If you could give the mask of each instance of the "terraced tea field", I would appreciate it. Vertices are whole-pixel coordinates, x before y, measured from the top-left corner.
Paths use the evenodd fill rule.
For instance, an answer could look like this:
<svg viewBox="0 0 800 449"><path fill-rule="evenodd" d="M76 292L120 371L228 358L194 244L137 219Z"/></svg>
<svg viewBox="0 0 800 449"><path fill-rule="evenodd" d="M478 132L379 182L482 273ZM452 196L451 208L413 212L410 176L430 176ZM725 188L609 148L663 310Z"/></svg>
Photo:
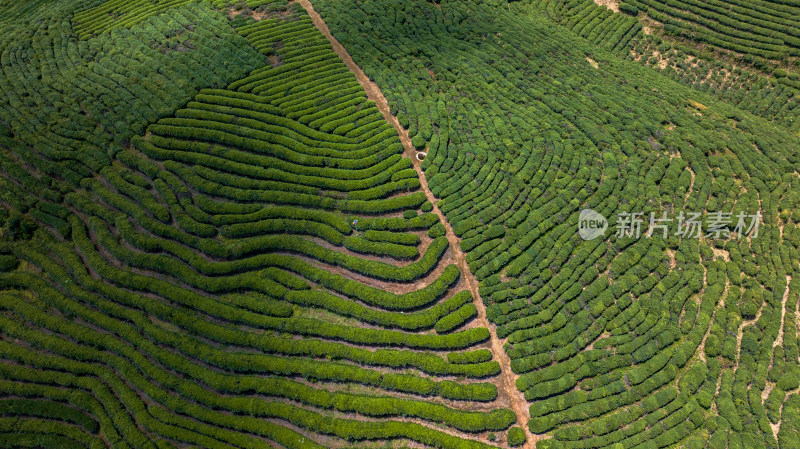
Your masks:
<svg viewBox="0 0 800 449"><path fill-rule="evenodd" d="M800 286L800 153L791 3L611 3L611 10L590 0L460 1L388 0L94 1L0 1L0 352L0 447L63 448L504 448L800 448L800 357L797 338ZM607 219L603 235L586 237L587 209ZM724 213L734 233L720 230Z"/></svg>

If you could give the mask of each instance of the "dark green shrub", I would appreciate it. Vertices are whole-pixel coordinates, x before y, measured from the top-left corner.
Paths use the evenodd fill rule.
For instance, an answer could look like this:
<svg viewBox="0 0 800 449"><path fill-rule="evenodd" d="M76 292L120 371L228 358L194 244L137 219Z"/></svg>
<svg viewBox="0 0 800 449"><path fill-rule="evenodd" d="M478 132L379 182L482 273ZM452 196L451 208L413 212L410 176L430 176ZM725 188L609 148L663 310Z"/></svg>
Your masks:
<svg viewBox="0 0 800 449"><path fill-rule="evenodd" d="M620 2L619 7L620 11L624 13L632 16L636 16L639 14L639 10L637 7L624 2Z"/></svg>
<svg viewBox="0 0 800 449"><path fill-rule="evenodd" d="M419 150L424 148L427 142L426 141L424 137L419 134L416 134L411 140L415 148Z"/></svg>
<svg viewBox="0 0 800 449"><path fill-rule="evenodd" d="M417 211L415 210L405 210L403 214L403 218L407 219L411 219L417 217L418 215Z"/></svg>
<svg viewBox="0 0 800 449"><path fill-rule="evenodd" d="M12 255L4 255L0 254L0 272L6 272L14 270L18 265L18 261L16 257Z"/></svg>
<svg viewBox="0 0 800 449"><path fill-rule="evenodd" d="M526 440L526 436L524 430L519 427L513 427L508 430L507 435L507 444L512 447L516 447L520 446L524 444Z"/></svg>

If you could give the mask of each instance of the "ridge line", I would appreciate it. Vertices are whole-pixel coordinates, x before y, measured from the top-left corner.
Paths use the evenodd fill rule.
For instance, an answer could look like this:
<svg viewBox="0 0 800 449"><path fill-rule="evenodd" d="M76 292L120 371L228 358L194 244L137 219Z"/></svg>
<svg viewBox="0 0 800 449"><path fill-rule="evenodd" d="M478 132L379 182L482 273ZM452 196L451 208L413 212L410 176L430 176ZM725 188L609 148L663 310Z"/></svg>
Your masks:
<svg viewBox="0 0 800 449"><path fill-rule="evenodd" d="M459 239L455 234L449 222L436 204L436 198L429 189L428 183L406 129L401 126L397 118L391 112L388 102L377 85L363 71L355 62L343 46L331 33L326 23L314 9L309 0L296 0L309 15L315 27L328 39L334 51L353 74L364 89L368 99L374 101L378 109L384 117L396 130L404 148L404 155L410 158L420 181L420 187L433 206L433 211L439 218L445 228L447 239L458 266L467 283L468 288L472 294L477 311L477 320L480 326L485 327L489 330L493 357L501 366L500 380L504 391L517 418L517 423L526 433L526 441L521 449L533 449L539 437L530 432L528 425L530 414L528 405L523 393L516 388L517 375L511 370L510 361L496 332L496 326L488 321L485 306L479 293L477 280L470 270L459 244Z"/></svg>

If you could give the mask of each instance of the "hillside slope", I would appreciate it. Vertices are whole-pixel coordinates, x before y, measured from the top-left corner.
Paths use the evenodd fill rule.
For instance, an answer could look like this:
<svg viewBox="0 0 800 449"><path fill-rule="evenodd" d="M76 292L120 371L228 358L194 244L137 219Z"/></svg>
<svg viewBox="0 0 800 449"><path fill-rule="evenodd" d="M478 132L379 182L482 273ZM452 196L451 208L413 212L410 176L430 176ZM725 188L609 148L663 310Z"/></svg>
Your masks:
<svg viewBox="0 0 800 449"><path fill-rule="evenodd" d="M336 2L321 0L314 5L362 69L379 85L418 148L428 150L423 167L438 204L458 234L500 337L508 337L507 350L531 408L530 431L545 435L536 447L662 447L678 443L693 447L761 447L792 446L797 438L794 413L798 383L796 330L798 249L797 205L799 139L787 130L677 83L651 69L609 54L520 4L501 2ZM701 212L706 226L712 213L763 214L757 236L676 236L679 212ZM670 215L669 237L615 237L624 212L641 212L643 217ZM608 217L610 230L604 238L584 241L577 234L579 211L589 207Z"/></svg>
<svg viewBox="0 0 800 449"><path fill-rule="evenodd" d="M0 309L0 447L79 448L392 448L488 449L493 447L556 448L800 448L800 351L797 338L800 291L800 139L796 132L793 86L721 64L694 67L680 45L657 57L665 43L644 33L638 19L611 12L587 0L468 1L374 0L121 1L0 1ZM793 54L791 41L758 30L758 49ZM585 226L598 224L607 218L605 233L587 237Z"/></svg>
<svg viewBox="0 0 800 449"><path fill-rule="evenodd" d="M240 16L232 21L206 4L192 3L89 39L89 44L120 35L134 38L159 23L200 11L210 16L255 69L240 64L225 83L185 87L195 91L179 109L160 115L138 133L120 122L124 135L110 135L104 159L68 146L65 161L29 151L20 112L2 112L10 131L0 142L4 148L2 179L24 200L53 215L51 219L3 201L9 215L0 252L0 445L5 447L234 448L280 447L315 448L380 443L466 449L507 445L506 430L518 422L490 346L490 336L438 220L398 137L303 10L296 4L278 5L258 21ZM58 178L58 168L83 160L93 160L71 179ZM202 32L203 19L186 34ZM45 179L58 191L41 190ZM52 167L51 179L37 168ZM186 93L176 91L171 103ZM186 50L192 41L179 41Z"/></svg>

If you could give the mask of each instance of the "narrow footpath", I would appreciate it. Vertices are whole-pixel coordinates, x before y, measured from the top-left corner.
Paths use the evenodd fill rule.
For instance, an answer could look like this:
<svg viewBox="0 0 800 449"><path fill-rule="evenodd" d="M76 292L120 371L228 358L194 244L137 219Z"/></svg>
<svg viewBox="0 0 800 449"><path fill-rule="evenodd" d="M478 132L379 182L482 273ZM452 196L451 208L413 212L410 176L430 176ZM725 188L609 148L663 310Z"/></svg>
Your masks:
<svg viewBox="0 0 800 449"><path fill-rule="evenodd" d="M446 236L458 265L472 295L478 312L477 321L480 326L488 328L490 332L491 351L501 367L500 381L498 387L501 395L506 395L517 418L517 423L525 431L527 439L523 449L533 449L538 438L529 431L527 423L530 418L528 405L522 393L516 387L516 376L511 369L510 360L503 347L503 342L498 338L495 325L488 321L485 306L479 294L477 280L471 272L459 244L459 240L446 218L436 205L436 199L429 188L407 130L400 125L398 119L391 114L388 102L376 84L370 80L345 49L332 35L327 25L308 0L296 0L306 10L315 26L330 42L335 52L355 76L366 92L368 99L372 100L385 118L397 131L404 148L405 155L410 158L418 175L422 189L430 202L435 205L433 209L446 229Z"/></svg>

